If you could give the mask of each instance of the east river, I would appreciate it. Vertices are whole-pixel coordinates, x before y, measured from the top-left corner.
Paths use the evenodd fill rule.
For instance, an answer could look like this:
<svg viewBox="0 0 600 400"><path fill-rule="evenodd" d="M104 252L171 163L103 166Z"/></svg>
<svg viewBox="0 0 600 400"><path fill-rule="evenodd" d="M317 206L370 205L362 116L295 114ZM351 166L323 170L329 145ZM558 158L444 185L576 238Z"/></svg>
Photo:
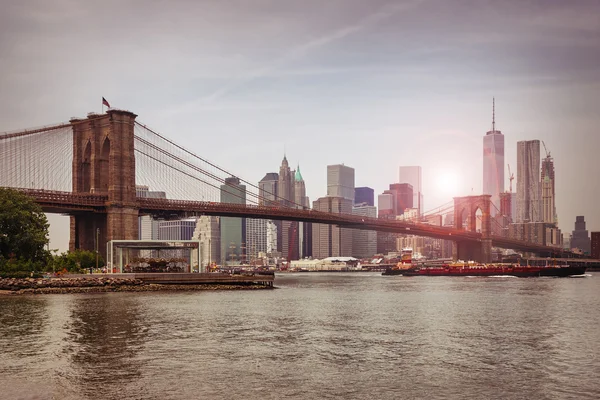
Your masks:
<svg viewBox="0 0 600 400"><path fill-rule="evenodd" d="M600 398L600 271L582 278L510 278L384 277L377 273L317 273L277 274L275 290L247 291L167 292L0 296L0 398L5 399L334 399L596 399Z"/></svg>

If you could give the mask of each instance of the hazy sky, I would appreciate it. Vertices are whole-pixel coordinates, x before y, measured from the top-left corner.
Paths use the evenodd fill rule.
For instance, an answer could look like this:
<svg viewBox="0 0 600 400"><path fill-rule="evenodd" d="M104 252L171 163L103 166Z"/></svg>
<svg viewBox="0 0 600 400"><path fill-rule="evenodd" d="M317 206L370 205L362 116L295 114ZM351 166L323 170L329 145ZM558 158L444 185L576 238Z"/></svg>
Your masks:
<svg viewBox="0 0 600 400"><path fill-rule="evenodd" d="M137 112L138 120L245 179L257 182L269 171L277 172L285 149L292 167L299 162L311 201L326 194L326 164L344 163L356 169L356 186L371 186L379 194L398 178L398 165L422 165L425 209L448 202L452 196L482 193L482 137L491 127L491 99L496 96L497 128L505 134L507 160L516 176L516 141L543 139L555 160L558 219L561 229L571 232L576 215L585 215L590 230L600 230L600 193L598 153L600 138L600 0L434 0L412 1L348 0L310 0L148 1L2 0L0 20L0 132L60 122L101 109L102 95L114 106ZM64 222L52 225L53 247L65 247L68 233ZM439 176L458 177L455 185L446 185Z"/></svg>

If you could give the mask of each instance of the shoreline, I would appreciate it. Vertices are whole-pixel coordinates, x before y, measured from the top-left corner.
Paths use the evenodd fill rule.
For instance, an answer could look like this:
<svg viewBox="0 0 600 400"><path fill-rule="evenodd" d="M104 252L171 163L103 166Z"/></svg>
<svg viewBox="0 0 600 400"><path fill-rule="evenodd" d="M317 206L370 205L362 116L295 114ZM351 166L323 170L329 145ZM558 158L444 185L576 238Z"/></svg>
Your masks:
<svg viewBox="0 0 600 400"><path fill-rule="evenodd" d="M259 290L272 289L275 287L260 284L250 283L233 284L229 283L205 283L171 284L148 283L139 279L99 277L100 278L0 278L0 295L53 294L92 293L129 292L183 291L247 290Z"/></svg>

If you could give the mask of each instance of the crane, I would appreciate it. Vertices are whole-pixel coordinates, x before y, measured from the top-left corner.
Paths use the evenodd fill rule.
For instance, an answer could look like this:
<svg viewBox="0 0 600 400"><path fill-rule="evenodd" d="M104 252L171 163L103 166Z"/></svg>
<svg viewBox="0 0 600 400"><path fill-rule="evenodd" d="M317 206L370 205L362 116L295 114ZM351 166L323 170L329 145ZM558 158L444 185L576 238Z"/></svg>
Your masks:
<svg viewBox="0 0 600 400"><path fill-rule="evenodd" d="M510 183L509 190L511 194L512 192L512 182L514 179L514 173L511 173L510 166L511 165L507 164L508 165L509 179Z"/></svg>
<svg viewBox="0 0 600 400"><path fill-rule="evenodd" d="M550 152L548 151L546 146L543 140L542 142L546 155L547 158L550 158L551 156Z"/></svg>

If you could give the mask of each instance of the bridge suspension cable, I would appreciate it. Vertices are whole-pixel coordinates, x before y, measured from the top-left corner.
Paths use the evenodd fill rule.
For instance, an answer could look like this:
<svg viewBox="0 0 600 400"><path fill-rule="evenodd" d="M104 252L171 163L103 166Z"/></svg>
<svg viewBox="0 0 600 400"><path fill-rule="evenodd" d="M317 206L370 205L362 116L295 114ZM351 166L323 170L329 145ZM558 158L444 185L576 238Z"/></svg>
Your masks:
<svg viewBox="0 0 600 400"><path fill-rule="evenodd" d="M227 192L241 199L241 196L234 193L239 191L237 186L227 181L226 177L234 177L255 190L246 190L246 201L250 197L254 198L253 202L260 204L272 204L273 200L268 197L274 198L278 207L303 208L303 206L292 201L280 202L276 200L283 200L281 197L267 190L262 190L256 185L228 171L212 162L205 159L175 143L157 132L136 121L136 139L142 144L150 147L184 166L202 174L215 181L232 189ZM160 139L164 144L172 147L172 150L166 150L159 145L151 142L151 138L143 138L144 131L151 133L156 138ZM221 188L211 183L212 188L220 189ZM226 174L226 176L219 176L218 172ZM197 161L201 163L202 167L197 165ZM179 151L180 155L172 154ZM182 168L174 168L176 171Z"/></svg>
<svg viewBox="0 0 600 400"><path fill-rule="evenodd" d="M71 124L62 124L53 126L0 135L0 186L6 187L65 191L70 191L72 187L72 131Z"/></svg>

